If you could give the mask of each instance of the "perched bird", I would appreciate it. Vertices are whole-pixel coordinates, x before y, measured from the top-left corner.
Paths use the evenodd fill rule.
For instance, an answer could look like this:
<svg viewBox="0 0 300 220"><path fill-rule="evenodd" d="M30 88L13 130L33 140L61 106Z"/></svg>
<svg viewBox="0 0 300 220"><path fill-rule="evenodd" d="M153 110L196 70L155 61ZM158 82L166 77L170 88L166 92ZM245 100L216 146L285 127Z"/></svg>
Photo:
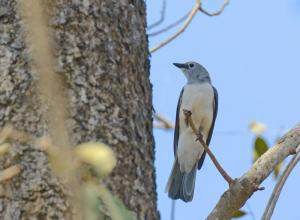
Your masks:
<svg viewBox="0 0 300 220"><path fill-rule="evenodd" d="M170 199L180 199L186 202L190 202L193 198L197 168L199 169L202 167L206 153L200 143L201 142L196 141L196 137L191 128L186 123L183 108L192 112L192 119L196 127L201 133L206 144L209 145L212 135L217 114L218 104L218 97L217 90L212 86L209 74L203 66L195 62L188 62L183 64L178 63L174 63L174 65L182 70L187 79L187 83L181 91L177 107L174 140L174 148L175 160L167 185L166 190Z"/></svg>

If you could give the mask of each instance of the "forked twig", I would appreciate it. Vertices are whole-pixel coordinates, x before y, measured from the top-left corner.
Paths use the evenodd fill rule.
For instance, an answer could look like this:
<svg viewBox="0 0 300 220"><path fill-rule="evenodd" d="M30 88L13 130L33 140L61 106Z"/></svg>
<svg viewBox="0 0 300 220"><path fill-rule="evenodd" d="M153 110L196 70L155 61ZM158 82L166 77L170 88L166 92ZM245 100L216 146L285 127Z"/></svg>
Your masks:
<svg viewBox="0 0 300 220"><path fill-rule="evenodd" d="M202 5L200 5L199 10L205 14L205 15L210 16L217 16L221 14L224 10L227 5L229 4L229 0L224 0L224 2L221 8L217 11L213 13L208 12L204 9L203 9Z"/></svg>
<svg viewBox="0 0 300 220"><path fill-rule="evenodd" d="M214 155L208 147L203 138L202 134L199 132L197 130L192 119L192 112L188 110L184 109L183 110L183 114L184 112L186 123L187 121L188 126L190 126L192 130L197 137L196 141L199 141L203 147L206 152L209 156L216 167L220 173L227 182L230 185L234 183L235 182L226 172L219 163Z"/></svg>
<svg viewBox="0 0 300 220"><path fill-rule="evenodd" d="M229 3L229 0L224 0L224 4L222 6L218 11L214 13L210 13L204 10L201 6L201 0L196 0L196 2L193 8L186 19L183 25L175 34L168 38L163 41L156 46L150 49L149 52L152 53L156 51L164 46L169 43L176 38L185 31L188 26L191 22L197 12L200 11L209 16L216 16L222 13L225 8Z"/></svg>
<svg viewBox="0 0 300 220"><path fill-rule="evenodd" d="M177 37L182 33L183 33L188 26L191 22L195 15L198 11L201 3L201 0L197 0L191 12L183 25L179 30L179 31L175 33L175 34L163 41L153 48L150 49L149 52L152 53L156 51L162 47L169 43Z"/></svg>

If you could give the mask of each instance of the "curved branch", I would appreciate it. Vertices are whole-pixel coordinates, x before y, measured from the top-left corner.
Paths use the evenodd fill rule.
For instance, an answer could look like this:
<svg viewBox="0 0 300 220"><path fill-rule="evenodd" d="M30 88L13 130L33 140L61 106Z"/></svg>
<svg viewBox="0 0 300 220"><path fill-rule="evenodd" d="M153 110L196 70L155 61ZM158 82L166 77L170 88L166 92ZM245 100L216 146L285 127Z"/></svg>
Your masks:
<svg viewBox="0 0 300 220"><path fill-rule="evenodd" d="M217 220L215 219L229 220L234 212L243 206L252 194L256 191L258 186L264 181L280 162L290 155L296 153L296 149L300 144L300 123L296 127L291 130L279 140L276 144L260 157L246 173L230 186L230 188L223 194L218 202L212 211L207 218L207 220Z"/></svg>
<svg viewBox="0 0 300 220"><path fill-rule="evenodd" d="M164 28L162 28L162 29L148 34L148 37L153 37L163 33L166 32L174 27L175 27L187 19L187 18L191 12L189 12L182 17L173 23L169 25Z"/></svg>
<svg viewBox="0 0 300 220"><path fill-rule="evenodd" d="M262 218L262 220L270 220L277 202L284 185L287 179L291 172L299 161L300 161L300 157L299 155L295 155L291 160L282 174L279 179L275 186L271 196L269 200L263 215Z"/></svg>
<svg viewBox="0 0 300 220"><path fill-rule="evenodd" d="M162 7L160 12L161 16L160 14L160 19L152 24L148 26L147 30L148 29L149 30L155 27L160 25L164 21L166 12L166 0L163 0Z"/></svg>
<svg viewBox="0 0 300 220"><path fill-rule="evenodd" d="M227 5L229 4L229 0L224 0L224 2L221 8L217 11L213 13L208 12L204 9L203 9L201 4L199 8L200 11L208 16L217 16L221 14L224 10Z"/></svg>
<svg viewBox="0 0 300 220"><path fill-rule="evenodd" d="M179 31L170 37L163 41L153 48L150 49L149 52L152 53L156 51L162 47L169 43L177 37L182 33L183 33L188 26L191 22L195 15L198 11L199 8L201 4L201 0L197 0L191 12L183 25Z"/></svg>

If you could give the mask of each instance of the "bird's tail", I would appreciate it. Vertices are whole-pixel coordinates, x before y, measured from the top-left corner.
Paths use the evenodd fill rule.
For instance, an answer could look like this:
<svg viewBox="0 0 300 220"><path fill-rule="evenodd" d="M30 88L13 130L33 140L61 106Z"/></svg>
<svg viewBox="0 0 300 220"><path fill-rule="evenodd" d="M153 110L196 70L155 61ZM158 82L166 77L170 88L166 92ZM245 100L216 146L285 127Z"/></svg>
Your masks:
<svg viewBox="0 0 300 220"><path fill-rule="evenodd" d="M176 159L173 166L166 188L166 192L168 192L168 196L172 199L180 199L186 202L190 202L193 198L195 183L197 166L193 166L195 167L188 173L181 172L180 169L179 164L177 159Z"/></svg>

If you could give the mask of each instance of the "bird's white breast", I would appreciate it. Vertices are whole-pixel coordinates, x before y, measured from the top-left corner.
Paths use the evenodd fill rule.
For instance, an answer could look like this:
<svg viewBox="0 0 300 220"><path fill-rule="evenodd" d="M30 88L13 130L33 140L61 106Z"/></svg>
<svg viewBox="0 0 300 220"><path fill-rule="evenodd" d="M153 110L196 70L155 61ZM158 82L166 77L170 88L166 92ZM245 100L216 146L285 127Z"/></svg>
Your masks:
<svg viewBox="0 0 300 220"><path fill-rule="evenodd" d="M191 128L186 126L185 119L183 112L183 109L190 110L192 113L192 119L197 129L201 129L200 130L205 141L207 137L211 126L213 118L213 109L214 95L212 86L208 83L196 83L194 84L187 84L184 88L180 110L179 117L179 132L178 149L177 154L181 171L188 172L191 170L198 161L202 154L204 149L201 147L200 143L195 141L196 137Z"/></svg>

